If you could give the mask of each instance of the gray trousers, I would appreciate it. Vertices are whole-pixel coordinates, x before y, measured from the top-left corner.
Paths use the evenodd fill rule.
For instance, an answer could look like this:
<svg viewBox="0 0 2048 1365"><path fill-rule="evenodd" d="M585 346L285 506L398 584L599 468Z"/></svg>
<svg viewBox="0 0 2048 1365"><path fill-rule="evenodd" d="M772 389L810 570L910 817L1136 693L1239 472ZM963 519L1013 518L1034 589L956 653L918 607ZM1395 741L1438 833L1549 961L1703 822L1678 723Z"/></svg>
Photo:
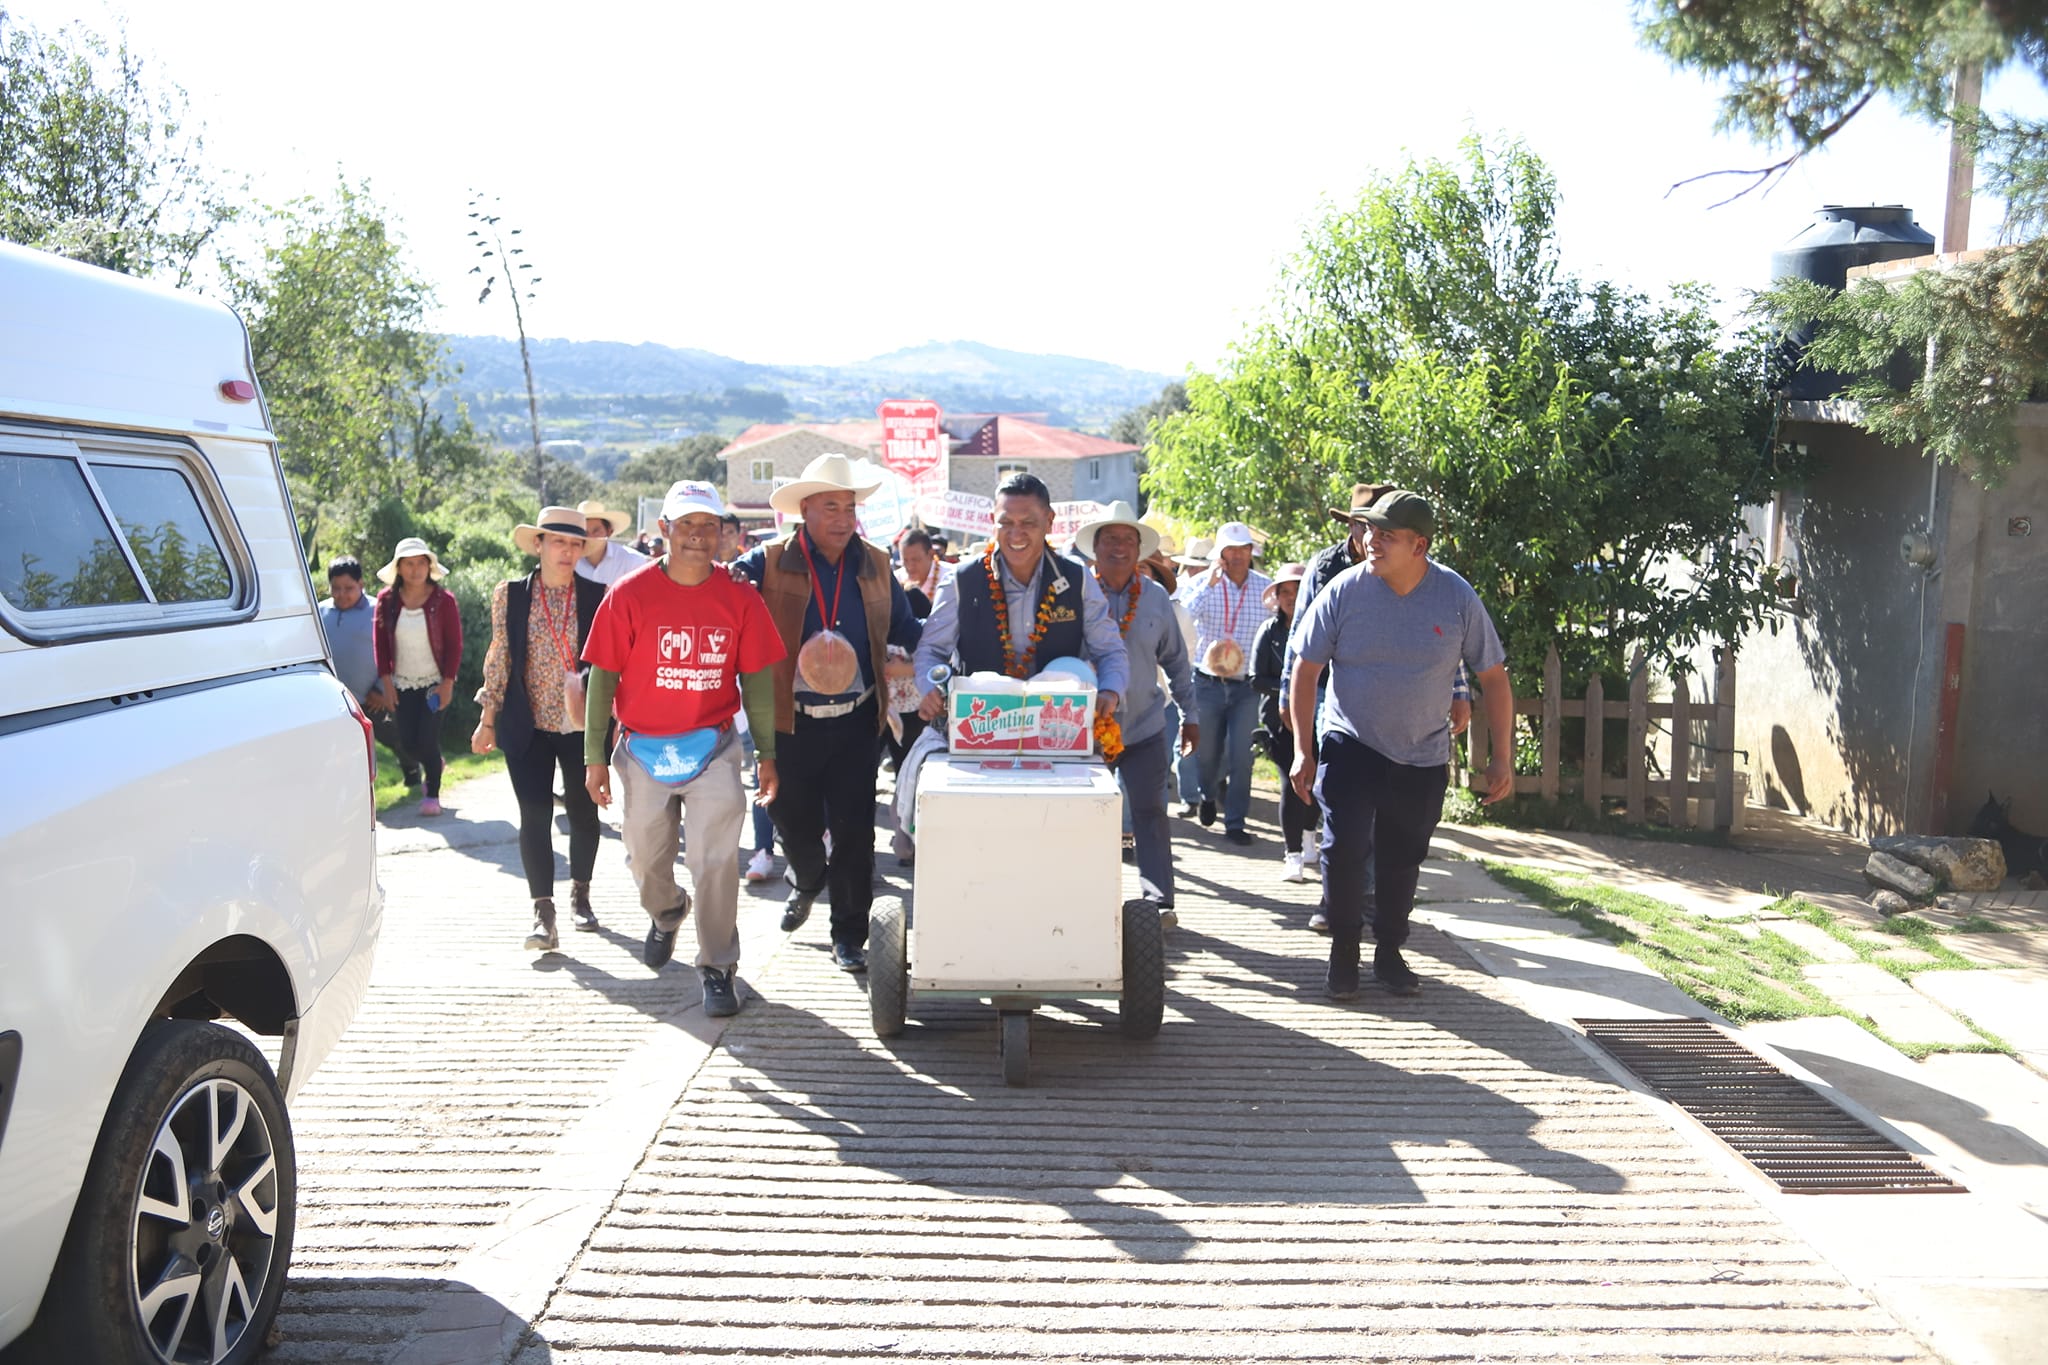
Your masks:
<svg viewBox="0 0 2048 1365"><path fill-rule="evenodd" d="M693 904L698 951L695 965L731 969L740 959L737 908L739 876L737 853L748 802L741 780L740 745L731 744L685 787L676 790L653 778L631 758L615 752L613 765L622 807L622 838L643 909L665 931L677 928ZM685 860L695 894L686 898L675 877L679 830L684 834Z"/></svg>
<svg viewBox="0 0 2048 1365"><path fill-rule="evenodd" d="M1166 779L1170 748L1178 748L1178 728L1126 745L1117 767L1118 780L1123 786L1130 811L1135 841L1136 862L1141 876L1157 890L1169 905L1175 897L1173 865L1167 812Z"/></svg>

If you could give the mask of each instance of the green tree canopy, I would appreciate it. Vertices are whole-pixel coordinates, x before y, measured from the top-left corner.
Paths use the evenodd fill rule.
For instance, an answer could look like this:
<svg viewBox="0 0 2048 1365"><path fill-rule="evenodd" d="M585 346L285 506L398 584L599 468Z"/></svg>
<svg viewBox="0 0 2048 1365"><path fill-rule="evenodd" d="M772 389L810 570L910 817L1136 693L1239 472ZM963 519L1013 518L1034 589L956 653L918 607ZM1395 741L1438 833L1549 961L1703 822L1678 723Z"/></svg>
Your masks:
<svg viewBox="0 0 2048 1365"><path fill-rule="evenodd" d="M110 269L186 282L220 229L236 216L233 198L205 168L202 132L188 120L185 91L157 76L123 39L113 41L72 26L49 35L21 23L0 7L0 237Z"/></svg>
<svg viewBox="0 0 2048 1365"><path fill-rule="evenodd" d="M2012 458L2017 407L2048 386L2048 244L2036 236L2048 220L2048 122L1956 103L1954 76L1963 64L2024 70L2048 78L2048 6L2004 0L1637 0L1637 21L1646 40L1675 63L1725 81L1720 126L1747 131L1768 145L1791 145L1786 158L1745 174L1761 185L1825 142L1872 102L1885 98L1932 123L1955 122L1976 145L1983 184L2006 201L2005 237L2014 245L1952 270L1925 271L1890 285L1867 280L1842 293L1803 285L1774 291L1765 301L1766 311L1783 326L1817 325L1808 363L1861 374L1847 394L1861 405L1864 425L1889 442L1927 449L1942 459L1971 462L1991 480ZM1890 383L1888 361L1901 349L1934 360L1907 383Z"/></svg>
<svg viewBox="0 0 2048 1365"><path fill-rule="evenodd" d="M1774 586L1742 531L1741 506L1763 499L1786 474L1770 438L1764 348L1759 339L1724 347L1705 291L1683 287L1661 302L1609 284L1580 282L1563 271L1554 232L1555 185L1539 157L1517 142L1491 148L1471 138L1459 162L1420 161L1369 185L1355 204L1330 208L1291 263L1271 315L1248 333L1222 371L1189 377L1189 410L1158 425L1146 486L1170 512L1198 520L1249 519L1275 535L1274 557L1303 557L1342 534L1326 517L1354 482L1392 481L1428 494L1440 510L1433 554L1471 580L1496 617L1515 671L1530 676L1554 640L1571 675L1619 674L1636 643L1672 667L1702 640L1731 641L1774 610Z"/></svg>

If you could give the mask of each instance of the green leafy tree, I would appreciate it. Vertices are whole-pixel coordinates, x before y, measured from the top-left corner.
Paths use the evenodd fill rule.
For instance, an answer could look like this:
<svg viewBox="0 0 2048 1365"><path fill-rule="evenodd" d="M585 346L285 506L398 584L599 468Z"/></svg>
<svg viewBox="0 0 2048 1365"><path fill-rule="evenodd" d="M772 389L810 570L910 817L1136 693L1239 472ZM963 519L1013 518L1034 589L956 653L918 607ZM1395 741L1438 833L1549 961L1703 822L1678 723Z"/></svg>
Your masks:
<svg viewBox="0 0 2048 1365"><path fill-rule="evenodd" d="M730 442L729 438L713 433L702 433L679 441L657 445L635 455L618 469L611 482L614 489L634 489L651 493L661 493L678 480L701 480L724 486L726 472L725 463L719 456Z"/></svg>
<svg viewBox="0 0 2048 1365"><path fill-rule="evenodd" d="M367 186L342 183L330 201L296 200L278 216L279 237L263 254L260 273L237 274L233 280L251 329L251 344L300 514L305 543L372 553L382 548L359 543L366 510L385 497L398 496L420 513L433 507L486 459L480 443L459 408L451 419L431 400L450 380L443 341L421 325L432 295L390 232Z"/></svg>
<svg viewBox="0 0 2048 1365"><path fill-rule="evenodd" d="M112 41L75 25L50 34L18 22L0 7L0 237L110 269L187 283L222 228L236 216L233 197L207 167L201 129L190 120L184 89L160 79L122 37Z"/></svg>
<svg viewBox="0 0 2048 1365"><path fill-rule="evenodd" d="M1765 310L1782 326L1816 325L1807 363L1862 375L1847 392L1861 406L1863 425L1888 441L1972 464L1991 481L2012 459L2017 408L2048 385L2048 244L2037 236L2048 217L2048 121L1985 109L1957 96L1956 75L1965 66L1989 73L2008 67L2048 78L2048 6L2005 0L1637 0L1637 21L1645 39L1677 64L1725 82L1720 124L1791 150L1775 163L1741 173L1750 188L1768 184L1838 132L1874 101L1887 100L1932 123L1954 123L1975 146L1984 184L2008 205L2004 234L2013 245L1951 270L1925 271L1892 284L1865 281L1842 293L1805 285L1779 289L1765 298ZM1888 362L1900 349L1933 362L1907 382L1892 383Z"/></svg>
<svg viewBox="0 0 2048 1365"><path fill-rule="evenodd" d="M1775 609L1774 586L1742 531L1741 510L1790 474L1769 438L1765 348L1759 340L1724 348L1706 293L1686 287L1661 302L1608 284L1580 282L1562 270L1554 230L1555 188L1540 159L1517 142L1491 148L1472 138L1459 162L1418 162L1369 186L1355 205L1330 209L1289 266L1278 302L1218 373L1190 375L1187 409L1157 426L1146 486L1170 512L1204 522L1251 515L1275 535L1274 557L1303 557L1337 536L1325 512L1354 482L1391 481L1429 494L1441 513L1433 554L1471 580L1498 620L1513 669L1529 677L1555 641L1571 676L1619 675L1636 643L1673 668L1701 640L1733 641Z"/></svg>

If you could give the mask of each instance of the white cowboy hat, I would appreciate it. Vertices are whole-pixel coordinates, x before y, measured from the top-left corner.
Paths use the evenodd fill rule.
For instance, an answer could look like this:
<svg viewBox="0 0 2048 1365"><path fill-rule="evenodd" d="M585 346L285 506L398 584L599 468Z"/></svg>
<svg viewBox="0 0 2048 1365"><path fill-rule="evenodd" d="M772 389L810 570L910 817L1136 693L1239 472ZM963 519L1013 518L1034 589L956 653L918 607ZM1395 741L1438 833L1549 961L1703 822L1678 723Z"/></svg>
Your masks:
<svg viewBox="0 0 2048 1365"><path fill-rule="evenodd" d="M589 499L578 504L575 510L577 514L586 519L599 519L605 521L609 529L609 536L615 537L632 528L633 515L625 512L608 509L601 500Z"/></svg>
<svg viewBox="0 0 2048 1365"><path fill-rule="evenodd" d="M543 533L550 533L583 541L587 539L584 515L580 510L562 506L550 506L542 509L535 524L521 524L515 527L512 536L515 544L523 554L538 556L540 547L540 538Z"/></svg>
<svg viewBox="0 0 2048 1365"><path fill-rule="evenodd" d="M1205 537L1195 537L1190 541L1186 552L1175 557L1176 562L1185 567L1202 568L1209 566L1212 561L1213 547L1211 540Z"/></svg>
<svg viewBox="0 0 2048 1365"><path fill-rule="evenodd" d="M437 582L445 578L447 571L436 554L421 538L415 536L405 538L398 542L388 563L377 571L378 580L389 587L396 579L398 562L406 557L424 556L430 560L430 579Z"/></svg>
<svg viewBox="0 0 2048 1365"><path fill-rule="evenodd" d="M1160 534L1157 529L1140 521L1131 505L1123 500L1115 500L1109 506L1105 514L1078 527L1074 535L1073 544L1075 549L1093 559L1095 539L1099 530L1116 525L1130 526L1139 536L1138 559L1148 558L1159 548Z"/></svg>
<svg viewBox="0 0 2048 1365"><path fill-rule="evenodd" d="M853 493L857 502L863 501L876 490L879 484L858 485L851 459L843 453L829 452L819 456L806 466L800 478L773 490L769 499L770 507L777 512L792 516L801 515L801 504L805 498L823 492L836 491Z"/></svg>

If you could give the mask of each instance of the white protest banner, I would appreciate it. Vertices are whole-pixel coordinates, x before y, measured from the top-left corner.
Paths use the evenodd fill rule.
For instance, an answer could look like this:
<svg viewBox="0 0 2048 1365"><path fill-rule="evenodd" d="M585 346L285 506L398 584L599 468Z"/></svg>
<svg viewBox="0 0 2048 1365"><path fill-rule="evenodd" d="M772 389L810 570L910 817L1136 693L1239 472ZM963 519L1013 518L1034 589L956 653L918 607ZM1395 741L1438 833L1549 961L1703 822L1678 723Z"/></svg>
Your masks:
<svg viewBox="0 0 2048 1365"><path fill-rule="evenodd" d="M1090 500L1053 503L1054 521L1048 538L1062 546L1070 544L1079 526L1106 514L1108 510L1103 504Z"/></svg>
<svg viewBox="0 0 2048 1365"><path fill-rule="evenodd" d="M899 473L864 458L850 461L856 486L875 484L875 491L859 504L858 520L862 537L887 547L908 524L917 501L909 481Z"/></svg>
<svg viewBox="0 0 2048 1365"><path fill-rule="evenodd" d="M994 498L950 489L940 493L921 497L917 502L918 512L928 526L978 539L985 539L993 533Z"/></svg>

